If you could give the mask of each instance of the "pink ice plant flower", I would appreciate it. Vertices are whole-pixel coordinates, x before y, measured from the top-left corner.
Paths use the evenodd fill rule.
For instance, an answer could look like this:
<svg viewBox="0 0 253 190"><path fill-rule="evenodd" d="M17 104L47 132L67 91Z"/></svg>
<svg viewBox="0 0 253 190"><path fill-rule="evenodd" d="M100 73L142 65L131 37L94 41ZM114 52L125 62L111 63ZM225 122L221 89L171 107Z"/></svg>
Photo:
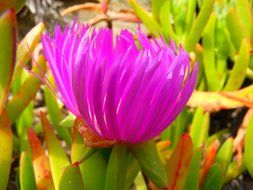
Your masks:
<svg viewBox="0 0 253 190"><path fill-rule="evenodd" d="M195 84L197 73L197 63L190 70L190 61L188 53L181 47L177 48L172 41L169 47L162 37L149 39L139 28L137 31L137 42L135 42L133 35L127 30L121 30L120 34L114 37L112 29L104 28L95 29L87 25L74 23L61 31L60 26L56 26L53 38L48 34L42 35L42 41L44 53L56 82L57 90L61 100L70 111L75 115L82 118L95 133L103 138L128 143L139 143L150 139L160 134L164 129L170 125L183 108L192 94Z"/></svg>

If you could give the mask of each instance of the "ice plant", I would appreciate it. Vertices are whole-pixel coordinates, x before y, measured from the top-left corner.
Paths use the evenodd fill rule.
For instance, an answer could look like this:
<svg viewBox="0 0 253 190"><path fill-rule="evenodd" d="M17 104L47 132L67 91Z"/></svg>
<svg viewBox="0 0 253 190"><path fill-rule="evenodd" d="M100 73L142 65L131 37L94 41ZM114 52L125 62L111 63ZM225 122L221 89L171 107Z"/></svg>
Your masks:
<svg viewBox="0 0 253 190"><path fill-rule="evenodd" d="M117 142L134 143L139 143L150 139L158 135L175 119L187 102L193 91L197 73L197 64L195 64L191 73L189 55L182 47L176 48L172 42L169 47L163 38L156 39L154 38L150 39L139 29L137 33L138 42L136 43L132 34L128 30L123 30L115 38L111 29L104 28L94 29L86 25L75 23L61 31L60 27L56 26L53 38L47 33L42 38L42 42L45 55L50 67L56 83L60 98L68 109L75 115L79 117L98 135L105 139L114 140Z"/></svg>

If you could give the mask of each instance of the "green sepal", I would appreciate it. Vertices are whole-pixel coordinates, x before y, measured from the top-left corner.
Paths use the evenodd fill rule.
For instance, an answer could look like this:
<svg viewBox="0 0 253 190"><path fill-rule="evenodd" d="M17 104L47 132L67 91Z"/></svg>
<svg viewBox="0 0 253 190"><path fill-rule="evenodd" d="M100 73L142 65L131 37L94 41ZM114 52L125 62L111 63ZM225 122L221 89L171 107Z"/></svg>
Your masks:
<svg viewBox="0 0 253 190"><path fill-rule="evenodd" d="M127 160L127 166L126 181L125 190L131 189L130 188L131 186L136 177L137 177L138 173L142 173L140 172L141 168L138 162L135 158L131 153L128 153Z"/></svg>
<svg viewBox="0 0 253 190"><path fill-rule="evenodd" d="M73 164L69 166L68 166L64 171L60 180L59 185L59 190L74 190L72 189L79 190L83 190L85 189L84 186L81 175L80 169L78 164Z"/></svg>
<svg viewBox="0 0 253 190"><path fill-rule="evenodd" d="M84 183L84 188L90 190L88 189L97 190L104 189L105 180L107 163L106 162L103 157L100 151L93 152L91 148L84 145L83 139L80 134L78 130L79 122L77 118L76 121L73 127L72 139L71 154L71 161L72 163L79 162L79 164L80 170L82 175L82 179ZM81 163L80 162L82 160L86 160ZM93 153L95 154L91 155L90 153L94 152ZM93 172L95 171L100 171L98 172Z"/></svg>
<svg viewBox="0 0 253 190"><path fill-rule="evenodd" d="M162 188L166 187L167 177L164 165L163 165L156 148L155 142L151 140L144 143L136 144L138 145L129 146L129 148L132 153L138 161L143 171L148 177L157 187Z"/></svg>
<svg viewBox="0 0 253 190"><path fill-rule="evenodd" d="M107 169L105 183L105 190L117 190L124 189L125 187L126 180L127 162L127 150L125 145L121 144L115 144L113 147L110 157Z"/></svg>

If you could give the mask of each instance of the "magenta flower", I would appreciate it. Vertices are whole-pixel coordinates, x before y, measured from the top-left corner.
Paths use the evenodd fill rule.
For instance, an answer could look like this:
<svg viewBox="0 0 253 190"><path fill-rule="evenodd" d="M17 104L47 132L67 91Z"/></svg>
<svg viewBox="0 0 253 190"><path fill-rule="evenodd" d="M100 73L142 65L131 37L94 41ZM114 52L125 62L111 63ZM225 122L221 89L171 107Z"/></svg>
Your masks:
<svg viewBox="0 0 253 190"><path fill-rule="evenodd" d="M128 143L137 143L145 141L160 134L175 119L187 102L193 91L196 79L197 71L197 65L196 63L191 73L189 56L182 47L176 48L172 42L170 48L162 38L149 40L145 34L139 30L137 31L138 43L135 42L132 34L126 30L122 30L114 39L112 30L105 28L101 28L97 30L85 25L75 23L71 26L67 26L63 32L57 25L53 38L49 34L43 35L42 40L45 56L48 61L55 80L60 97L67 108L75 115L81 117L96 134L106 139L121 141Z"/></svg>

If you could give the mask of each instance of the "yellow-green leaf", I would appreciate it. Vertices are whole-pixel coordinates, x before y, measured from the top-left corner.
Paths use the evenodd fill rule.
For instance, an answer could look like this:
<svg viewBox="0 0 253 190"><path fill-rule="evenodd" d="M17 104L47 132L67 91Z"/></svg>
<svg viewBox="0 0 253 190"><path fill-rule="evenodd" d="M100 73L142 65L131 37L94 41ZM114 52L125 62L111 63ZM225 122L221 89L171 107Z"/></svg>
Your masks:
<svg viewBox="0 0 253 190"><path fill-rule="evenodd" d="M201 7L200 11L197 16L197 17L194 21L187 39L186 40L184 44L186 50L191 51L199 40L204 29L213 10L213 7L215 0L205 0L204 2L203 0L203 5Z"/></svg>
<svg viewBox="0 0 253 190"><path fill-rule="evenodd" d="M245 141L245 152L244 159L246 167L252 177L253 177L253 161L252 163L253 153L252 149L253 145L253 117L251 117L248 125L247 126Z"/></svg>
<svg viewBox="0 0 253 190"><path fill-rule="evenodd" d="M229 77L225 87L224 89L225 91L229 91L238 90L241 86L246 76L246 72L248 67L250 56L250 45L249 43L246 39L242 41L239 53Z"/></svg>
<svg viewBox="0 0 253 190"><path fill-rule="evenodd" d="M41 120L43 128L46 144L47 149L48 153L49 161L53 179L55 189L59 189L59 186L60 180L66 167L70 164L68 159L60 143L55 135L51 126L44 113L41 113Z"/></svg>
<svg viewBox="0 0 253 190"><path fill-rule="evenodd" d="M55 95L50 89L48 86L45 86L44 91L44 95L46 104L48 111L49 119L52 123L54 127L57 131L60 137L65 140L68 144L69 146L71 143L71 136L67 128L62 127L59 125L62 119L62 112L61 107L59 104ZM54 83L52 75L50 75L49 74L48 79L52 85Z"/></svg>
<svg viewBox="0 0 253 190"><path fill-rule="evenodd" d="M12 155L13 142L12 137L11 124L9 119L8 114L5 109L4 109L0 115L0 154L3 156L0 156L0 189L6 189L9 177L11 163Z"/></svg>
<svg viewBox="0 0 253 190"><path fill-rule="evenodd" d="M240 21L245 29L245 34L244 34L247 39L249 39L251 38L252 30L252 21L253 23L252 17L252 13L250 9L250 1L248 0L236 0L236 8L238 17L240 20Z"/></svg>
<svg viewBox="0 0 253 190"><path fill-rule="evenodd" d="M232 158L233 154L233 142L234 142L232 137L231 137L227 139L221 147L218 152L216 156L215 161L216 163L220 164L221 169L224 177L227 170L229 164Z"/></svg>
<svg viewBox="0 0 253 190"><path fill-rule="evenodd" d="M28 154L28 153L24 151L21 153L20 160L19 176L20 184L20 189L23 190L29 189L30 190L36 190L36 185L35 180L34 171L31 158Z"/></svg>
<svg viewBox="0 0 253 190"><path fill-rule="evenodd" d="M7 105L7 110L10 116L11 121L13 124L18 117L19 117L23 110L27 107L30 102L35 96L41 85L43 81L38 76L42 78L43 78L46 71L46 61L43 55L38 56L37 64L39 65L35 65L32 70L33 73L30 73L29 75L18 92L15 94L13 96L10 100Z"/></svg>
<svg viewBox="0 0 253 190"><path fill-rule="evenodd" d="M210 17L208 22L203 33L203 61L205 76L207 82L208 90L212 91L216 91L221 89L221 84L219 79L218 78L218 74L216 69L215 54L215 50L214 39L215 33L214 35L216 19L215 14L212 14Z"/></svg>
<svg viewBox="0 0 253 190"><path fill-rule="evenodd" d="M204 110L200 107L198 108L197 108L194 114L192 123L190 127L190 135L192 139L194 148L197 148L203 145L204 142L208 136L209 129L210 123L210 116L209 112L204 112Z"/></svg>
<svg viewBox="0 0 253 190"><path fill-rule="evenodd" d="M150 31L150 32L156 36L158 36L163 33L162 32L161 28L158 22L154 19L150 13L149 13L136 2L136 0L128 0L129 4L133 7L134 10L137 15Z"/></svg>
<svg viewBox="0 0 253 190"><path fill-rule="evenodd" d="M16 20L15 13L11 10L10 10L6 12L0 17L0 51L0 103L0 114L5 105L6 101L9 91L11 81L14 68L15 64L16 48Z"/></svg>
<svg viewBox="0 0 253 190"><path fill-rule="evenodd" d="M34 51L35 47L36 47L40 40L42 31L46 28L45 27L44 23L39 23L29 31L26 35L18 45L17 49L17 53L16 57L17 57L16 61L16 65L14 75L12 84L12 88L16 87L15 88L15 91L19 90L20 87L22 83L21 79L22 74L23 70L24 72L23 65L27 65L27 64L31 58L30 54Z"/></svg>
<svg viewBox="0 0 253 190"><path fill-rule="evenodd" d="M245 36L245 29L243 25L241 24L238 16L235 9L231 7L227 13L226 18L226 23L228 30L230 34L231 40L237 50L239 50L240 46L241 46L241 42Z"/></svg>

